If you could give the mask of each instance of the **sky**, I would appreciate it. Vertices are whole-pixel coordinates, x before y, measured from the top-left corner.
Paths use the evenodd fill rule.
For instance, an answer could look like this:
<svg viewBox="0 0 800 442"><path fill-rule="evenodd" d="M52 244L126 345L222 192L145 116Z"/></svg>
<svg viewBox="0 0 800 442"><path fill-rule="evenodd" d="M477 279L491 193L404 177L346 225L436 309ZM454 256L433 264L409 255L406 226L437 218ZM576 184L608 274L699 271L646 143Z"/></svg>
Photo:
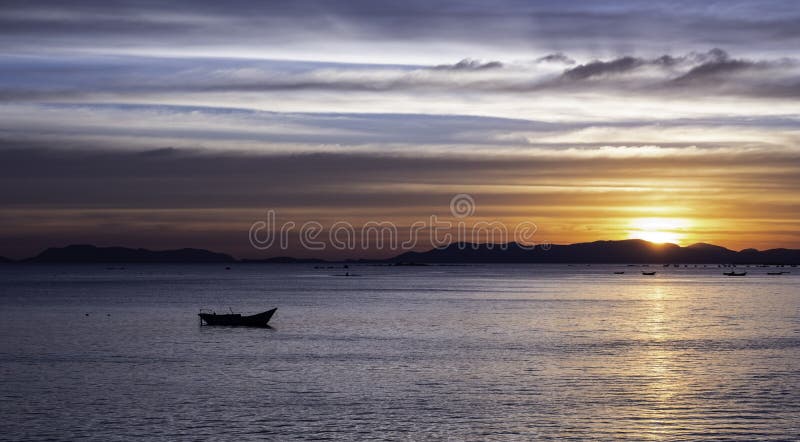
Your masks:
<svg viewBox="0 0 800 442"><path fill-rule="evenodd" d="M80 243L155 248L202 247L246 257L286 255L335 257L392 256L394 251L255 250L248 241L249 228L273 209L281 222L392 222L402 227L435 215L447 217L452 196L467 193L476 203L469 222L536 223L537 241L555 243L634 238L690 244L705 241L734 249L800 247L800 99L800 8L795 1L390 1L144 1L3 1L0 5L0 256L29 257L46 247Z"/></svg>

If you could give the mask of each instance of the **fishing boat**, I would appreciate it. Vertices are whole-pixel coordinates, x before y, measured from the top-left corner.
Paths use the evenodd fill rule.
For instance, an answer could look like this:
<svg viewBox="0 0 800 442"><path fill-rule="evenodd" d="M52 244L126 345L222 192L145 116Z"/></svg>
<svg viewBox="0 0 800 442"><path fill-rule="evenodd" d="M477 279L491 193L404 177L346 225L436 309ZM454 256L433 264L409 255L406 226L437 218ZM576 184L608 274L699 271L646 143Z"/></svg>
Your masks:
<svg viewBox="0 0 800 442"><path fill-rule="evenodd" d="M235 313L225 314L217 314L214 312L202 312L198 314L201 321L201 325L236 326L259 327L269 327L268 322L276 311L277 307L272 309L255 315L243 315Z"/></svg>
<svg viewBox="0 0 800 442"><path fill-rule="evenodd" d="M726 276L744 276L748 273L746 272L740 272L730 271L732 272L728 272L722 273Z"/></svg>
<svg viewBox="0 0 800 442"><path fill-rule="evenodd" d="M654 271L650 272L642 272L642 275L649 276L657 275L656 274L656 272Z"/></svg>
<svg viewBox="0 0 800 442"><path fill-rule="evenodd" d="M782 271L780 272L768 272L767 275L780 275L787 274L790 272L786 272Z"/></svg>
<svg viewBox="0 0 800 442"><path fill-rule="evenodd" d="M614 274L621 275L619 274L623 274L626 272L622 271L615 271Z"/></svg>

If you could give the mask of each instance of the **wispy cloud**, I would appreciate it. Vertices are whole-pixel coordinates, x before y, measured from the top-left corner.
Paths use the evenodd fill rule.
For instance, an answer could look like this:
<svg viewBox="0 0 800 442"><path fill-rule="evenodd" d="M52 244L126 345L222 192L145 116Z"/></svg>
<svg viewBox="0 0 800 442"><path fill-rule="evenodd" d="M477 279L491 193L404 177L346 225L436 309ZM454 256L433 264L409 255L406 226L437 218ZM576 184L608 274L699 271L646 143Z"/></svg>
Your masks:
<svg viewBox="0 0 800 442"><path fill-rule="evenodd" d="M704 53L668 54L647 58L629 55L605 60L597 59L558 71L553 69L553 64L489 61L465 59L453 64L441 64L428 67L315 63L296 63L231 59L194 59L100 58L72 59L59 66L36 58L0 57L0 64L9 68L14 74L0 79L0 101L27 101L89 99L102 95L127 100L147 94L164 94L195 96L214 93L242 93L319 92L346 93L350 92L415 94L421 91L443 94L471 92L493 94L557 94L566 92L611 93L618 91L645 96L679 96L683 94L740 96L770 99L796 96L800 90L800 62L787 58L756 60L732 57L722 50L714 49Z"/></svg>
<svg viewBox="0 0 800 442"><path fill-rule="evenodd" d="M711 4L681 0L521 1L474 2L413 0L397 2L307 0L131 2L123 0L63 2L45 0L34 2L4 2L0 7L0 195L0 237L25 247L42 228L70 238L81 232L116 231L117 238L161 235L162 240L212 230L219 245L240 229L230 214L242 215L245 226L267 205L302 213L321 213L331 217L390 212L403 220L445 206L451 193L474 192L484 212L533 219L552 232L548 240L568 242L583 239L577 232L610 229L624 217L645 215L653 209L713 220L724 237L743 225L763 243L785 242L797 224L800 129L800 13L795 2L734 0Z"/></svg>
<svg viewBox="0 0 800 442"><path fill-rule="evenodd" d="M0 16L0 32L6 49L40 51L45 48L71 52L207 55L235 54L258 57L330 60L357 59L393 59L410 64L440 59L443 52L466 47L480 49L479 57L518 58L535 51L554 50L587 56L587 48L600 49L610 55L633 47L652 56L668 47L682 51L696 49L698 44L722 46L749 55L800 47L800 33L796 25L799 14L794 3L787 0L730 0L724 6L677 0L642 2L633 0L567 1L560 2L499 0L489 4L444 1L435 3L419 0L380 4L364 1L333 2L318 0L256 2L240 0L229 2L223 7L212 1L130 2L125 0L64 2L48 0L33 2L4 2Z"/></svg>
<svg viewBox="0 0 800 442"><path fill-rule="evenodd" d="M563 77L570 80L580 80L599 76L617 74L631 71L646 63L645 61L631 56L627 56L608 61L595 61L569 69L563 73Z"/></svg>
<svg viewBox="0 0 800 442"><path fill-rule="evenodd" d="M499 68L503 67L503 63L496 61L482 62L484 61L469 59L464 59L452 65L438 65L434 67L434 69L441 70L468 71L476 71Z"/></svg>

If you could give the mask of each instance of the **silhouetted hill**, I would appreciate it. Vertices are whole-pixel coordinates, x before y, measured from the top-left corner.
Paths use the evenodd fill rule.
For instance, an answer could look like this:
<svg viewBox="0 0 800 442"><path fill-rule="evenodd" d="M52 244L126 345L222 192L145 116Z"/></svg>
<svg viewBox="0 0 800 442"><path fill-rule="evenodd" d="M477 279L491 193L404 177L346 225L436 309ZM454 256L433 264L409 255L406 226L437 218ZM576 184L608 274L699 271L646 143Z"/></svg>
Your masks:
<svg viewBox="0 0 800 442"><path fill-rule="evenodd" d="M15 261L8 258L0 256L0 263L10 263Z"/></svg>
<svg viewBox="0 0 800 442"><path fill-rule="evenodd" d="M501 245L457 243L441 249L435 249L425 252L407 252L390 259L391 262L448 263L688 263L697 264L706 263L793 264L800 263L800 250L776 249L761 251L748 249L738 252L714 245L700 243L685 247L672 244L655 244L643 240L634 239L617 241L600 241L567 245L553 245L546 248L538 246L531 250L524 249L512 242L503 247Z"/></svg>
<svg viewBox="0 0 800 442"><path fill-rule="evenodd" d="M145 249L134 249L122 247L98 247L91 245L72 245L62 248L49 248L38 255L27 260L28 262L69 263L172 263L236 262L234 258L227 254L211 252L206 250L186 248L177 250L153 251Z"/></svg>
<svg viewBox="0 0 800 442"><path fill-rule="evenodd" d="M506 245L490 244L455 243L445 248L421 252L408 252L386 260L349 260L344 262L363 263L388 263L409 265L427 263L612 263L717 264L800 264L800 250L779 248L761 251L754 249L735 251L715 245L700 243L684 247L673 244L657 244L637 239L616 241L599 241L566 245L552 245L546 248L538 246L530 250L511 243ZM178 250L156 251L118 247L98 247L91 245L71 245L63 248L50 248L23 262L46 263L228 263L234 262L276 264L285 263L314 264L330 262L322 259L282 257L237 260L230 255L199 249L186 248ZM0 257L0 263L16 261Z"/></svg>

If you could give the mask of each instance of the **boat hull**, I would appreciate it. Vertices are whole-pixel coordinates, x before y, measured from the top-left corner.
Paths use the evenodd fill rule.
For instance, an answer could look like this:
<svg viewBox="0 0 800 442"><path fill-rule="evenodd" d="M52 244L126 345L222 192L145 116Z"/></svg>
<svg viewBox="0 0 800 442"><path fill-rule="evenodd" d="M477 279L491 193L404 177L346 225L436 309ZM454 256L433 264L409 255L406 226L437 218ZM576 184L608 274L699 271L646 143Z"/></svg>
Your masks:
<svg viewBox="0 0 800 442"><path fill-rule="evenodd" d="M268 323L275 312L277 308L272 309L255 315L244 316L240 314L226 314L204 313L198 314L201 320L201 324L215 326L233 326L260 327L264 328L269 327Z"/></svg>

